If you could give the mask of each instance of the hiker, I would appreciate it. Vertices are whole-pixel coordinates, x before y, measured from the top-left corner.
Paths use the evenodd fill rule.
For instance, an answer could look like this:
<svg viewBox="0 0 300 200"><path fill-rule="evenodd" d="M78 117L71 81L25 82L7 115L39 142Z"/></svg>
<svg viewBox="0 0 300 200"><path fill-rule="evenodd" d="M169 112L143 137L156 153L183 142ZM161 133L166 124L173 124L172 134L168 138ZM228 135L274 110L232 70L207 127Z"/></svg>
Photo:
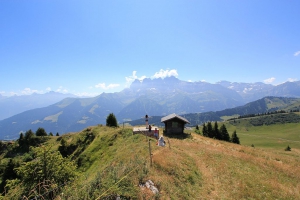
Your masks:
<svg viewBox="0 0 300 200"><path fill-rule="evenodd" d="M157 128L155 128L154 132L154 136L157 140L158 138L159 137Z"/></svg>
<svg viewBox="0 0 300 200"><path fill-rule="evenodd" d="M161 136L158 141L158 146L163 146L164 147L165 146L165 142L163 136Z"/></svg>

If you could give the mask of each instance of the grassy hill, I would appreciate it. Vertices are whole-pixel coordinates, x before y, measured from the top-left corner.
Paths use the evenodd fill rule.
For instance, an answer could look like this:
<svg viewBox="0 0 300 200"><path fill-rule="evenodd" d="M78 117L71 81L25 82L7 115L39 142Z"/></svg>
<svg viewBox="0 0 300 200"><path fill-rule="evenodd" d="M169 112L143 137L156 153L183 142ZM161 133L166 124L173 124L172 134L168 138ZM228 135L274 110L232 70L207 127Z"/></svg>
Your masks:
<svg viewBox="0 0 300 200"><path fill-rule="evenodd" d="M59 187L54 187L41 198L45 198L51 192L59 199L114 199L118 195L123 199L232 199L298 199L300 195L300 174L299 161L300 145L293 145L289 143L292 148L289 152L283 150L287 145L283 142L275 143L281 138L291 141L299 137L299 124L275 125L259 127L248 126L245 120L237 126L226 124L229 133L236 129L242 145L238 145L208 138L191 132L186 139L166 138L167 143L166 147L158 147L154 139L150 139L150 146L152 153L152 163L150 167L149 144L149 139L142 135L132 135L132 127L118 128L111 128L103 126L89 127L78 133L71 133L58 137L51 137L42 145L48 147L53 151L58 150L62 140L67 142L69 156L78 166L77 171L78 175L75 180ZM148 188L138 186L144 183L149 179L153 181L160 193L155 195ZM10 190L3 199L19 199L21 186ZM4 165L10 158L2 154L0 165ZM276 138L269 149L267 142L269 137L273 137L270 141ZM25 196L33 196L33 191L26 191ZM14 159L21 158L15 155ZM255 144L255 148L249 146Z"/></svg>
<svg viewBox="0 0 300 200"><path fill-rule="evenodd" d="M225 123L227 128L229 132L236 130L238 134L241 139L243 145L252 145L252 144L256 147L268 148L277 149L282 149L288 146L288 145L296 148L300 150L300 123L278 122L274 124L272 121L271 125L267 125L264 123L265 121L269 122L270 120L267 118L271 118L276 120L281 119L287 119L282 117L291 115L300 116L300 113L288 113L280 114L281 113L269 116L259 116L241 119L232 120ZM258 121L262 122L263 125L257 126L254 122Z"/></svg>

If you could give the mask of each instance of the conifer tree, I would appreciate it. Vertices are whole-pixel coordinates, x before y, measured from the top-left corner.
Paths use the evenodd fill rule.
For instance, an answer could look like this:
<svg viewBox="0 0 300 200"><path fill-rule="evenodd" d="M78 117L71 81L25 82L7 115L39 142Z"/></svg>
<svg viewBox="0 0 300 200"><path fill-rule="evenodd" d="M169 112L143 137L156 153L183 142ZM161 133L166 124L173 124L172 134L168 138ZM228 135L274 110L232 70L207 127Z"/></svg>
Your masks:
<svg viewBox="0 0 300 200"><path fill-rule="evenodd" d="M205 124L206 123L203 123L202 128L202 132L203 136L208 137L208 133L207 128Z"/></svg>
<svg viewBox="0 0 300 200"><path fill-rule="evenodd" d="M107 117L106 122L106 126L113 127L118 127L117 120L114 114L112 113L110 113Z"/></svg>
<svg viewBox="0 0 300 200"><path fill-rule="evenodd" d="M24 135L21 131L18 141L19 146L23 146L25 142Z"/></svg>
<svg viewBox="0 0 300 200"><path fill-rule="evenodd" d="M220 132L221 138L222 140L230 142L228 141L230 141L230 137L226 127L224 123L220 128Z"/></svg>
<svg viewBox="0 0 300 200"><path fill-rule="evenodd" d="M231 138L231 142L233 143L240 144L239 138L236 133L236 131L234 131Z"/></svg>
<svg viewBox="0 0 300 200"><path fill-rule="evenodd" d="M34 136L34 134L31 129L25 132L25 137L24 137L27 142L31 140L29 139L32 139Z"/></svg>
<svg viewBox="0 0 300 200"><path fill-rule="evenodd" d="M47 136L47 134L44 128L39 127L36 132L36 136Z"/></svg>
<svg viewBox="0 0 300 200"><path fill-rule="evenodd" d="M208 122L207 125L207 129L208 137L213 138L214 134L213 135L213 130L211 122Z"/></svg>
<svg viewBox="0 0 300 200"><path fill-rule="evenodd" d="M24 140L24 143L27 149L28 150L29 150L29 146L33 145L34 143L34 138L35 136L32 130L31 129L25 132Z"/></svg>
<svg viewBox="0 0 300 200"><path fill-rule="evenodd" d="M213 131L213 137L219 140L221 140L222 139L220 134L220 130L219 132L217 121L215 121Z"/></svg>

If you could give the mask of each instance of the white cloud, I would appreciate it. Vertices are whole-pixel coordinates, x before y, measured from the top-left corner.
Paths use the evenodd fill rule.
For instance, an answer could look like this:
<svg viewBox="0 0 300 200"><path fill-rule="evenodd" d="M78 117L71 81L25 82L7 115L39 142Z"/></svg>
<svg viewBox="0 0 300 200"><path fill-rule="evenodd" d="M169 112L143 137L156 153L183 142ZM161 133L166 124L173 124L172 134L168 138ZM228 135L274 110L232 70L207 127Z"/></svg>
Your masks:
<svg viewBox="0 0 300 200"><path fill-rule="evenodd" d="M153 79L158 78L163 78L173 76L178 77L178 75L177 70L173 69L171 70L167 69L167 70L160 69L160 71L155 73L151 78ZM126 81L126 87L129 87L132 82L137 79L138 80L142 81L146 78L148 77L144 75L140 77L137 76L137 71L133 71L131 76L125 77Z"/></svg>
<svg viewBox="0 0 300 200"><path fill-rule="evenodd" d="M170 69L165 70L161 69L160 71L155 73L152 77L153 78L163 78L173 76L178 77L177 69L176 71L175 69L169 70Z"/></svg>
<svg viewBox="0 0 300 200"><path fill-rule="evenodd" d="M104 83L100 83L94 86L97 88L101 88L105 90L107 90L115 88L120 86L120 84L111 84L107 85Z"/></svg>
<svg viewBox="0 0 300 200"><path fill-rule="evenodd" d="M60 87L55 91L57 92L64 93L68 93L68 90L63 88L62 86L58 86Z"/></svg>
<svg viewBox="0 0 300 200"><path fill-rule="evenodd" d="M128 87L133 81L137 79L141 81L146 78L148 77L144 76L141 76L140 78L136 75L137 71L133 71L132 74L132 76L125 77L126 81L126 87Z"/></svg>
<svg viewBox="0 0 300 200"><path fill-rule="evenodd" d="M37 90L33 90L29 88L25 88L21 91L22 95L30 95L34 93L42 93L42 92Z"/></svg>
<svg viewBox="0 0 300 200"><path fill-rule="evenodd" d="M13 96L18 94L14 92L9 92L9 96Z"/></svg>
<svg viewBox="0 0 300 200"><path fill-rule="evenodd" d="M300 51L298 51L294 53L294 56L299 56L300 55Z"/></svg>
<svg viewBox="0 0 300 200"><path fill-rule="evenodd" d="M47 87L46 90L47 92L51 91L51 87Z"/></svg>
<svg viewBox="0 0 300 200"><path fill-rule="evenodd" d="M290 82L294 82L298 80L294 78L288 78L289 79L286 81Z"/></svg>
<svg viewBox="0 0 300 200"><path fill-rule="evenodd" d="M267 84L270 84L274 82L276 78L272 77L271 78L265 79L263 82Z"/></svg>

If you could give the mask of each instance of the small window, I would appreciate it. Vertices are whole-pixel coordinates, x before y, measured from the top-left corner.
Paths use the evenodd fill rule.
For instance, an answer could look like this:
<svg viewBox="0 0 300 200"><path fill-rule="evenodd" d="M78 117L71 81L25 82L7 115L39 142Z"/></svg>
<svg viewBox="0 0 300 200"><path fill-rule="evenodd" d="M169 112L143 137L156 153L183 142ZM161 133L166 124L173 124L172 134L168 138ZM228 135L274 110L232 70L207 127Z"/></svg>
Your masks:
<svg viewBox="0 0 300 200"><path fill-rule="evenodd" d="M172 122L172 126L173 128L177 128L178 126L178 122Z"/></svg>

